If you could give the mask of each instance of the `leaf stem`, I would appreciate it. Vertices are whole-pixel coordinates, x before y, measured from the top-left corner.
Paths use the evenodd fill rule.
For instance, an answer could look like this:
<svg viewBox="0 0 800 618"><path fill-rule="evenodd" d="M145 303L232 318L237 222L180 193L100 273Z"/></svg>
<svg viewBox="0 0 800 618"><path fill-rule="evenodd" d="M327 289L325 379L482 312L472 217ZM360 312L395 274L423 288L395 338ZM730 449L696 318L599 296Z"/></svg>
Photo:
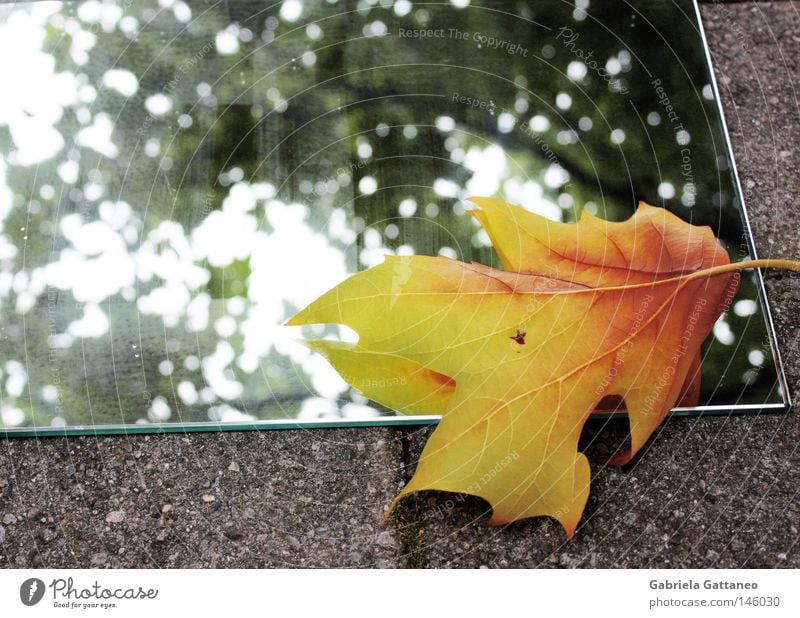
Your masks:
<svg viewBox="0 0 800 618"><path fill-rule="evenodd" d="M588 288L584 290L560 290L558 294L583 293L589 293L603 291L621 291L640 288L651 288L655 286L679 282L685 282L697 279L757 268L782 269L800 273L800 261L780 259L758 259L719 265L677 276L651 282L594 288Z"/></svg>
<svg viewBox="0 0 800 618"><path fill-rule="evenodd" d="M725 272L738 271L747 269L762 268L790 270L796 272L800 272L800 262L791 260L781 259L757 259L723 265L699 271L695 274L700 274L706 271L710 274L721 274Z"/></svg>

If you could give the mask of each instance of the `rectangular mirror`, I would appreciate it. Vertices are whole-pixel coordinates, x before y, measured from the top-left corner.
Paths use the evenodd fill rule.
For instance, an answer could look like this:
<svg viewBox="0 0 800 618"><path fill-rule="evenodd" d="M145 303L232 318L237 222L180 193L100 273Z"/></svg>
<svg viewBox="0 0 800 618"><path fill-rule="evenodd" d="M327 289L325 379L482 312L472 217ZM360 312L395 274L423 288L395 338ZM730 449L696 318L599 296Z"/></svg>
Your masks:
<svg viewBox="0 0 800 618"><path fill-rule="evenodd" d="M753 257L753 247L696 4L692 0L609 2L582 0L412 2L408 0L288 0L278 1L91 0L0 4L0 400L0 430L7 435L138 432L437 422L435 417L405 417L370 403L348 387L326 361L298 342L304 333L282 326L288 317L350 274L379 263L385 254L437 254L499 266L487 237L465 212L467 195L498 196L555 220L574 221L583 208L611 221L630 217L639 199L668 209L691 223L711 226L736 261ZM705 344L701 405L674 413L720 413L788 410L786 392L760 276L745 272L738 295ZM347 336L337 326L305 334Z"/></svg>

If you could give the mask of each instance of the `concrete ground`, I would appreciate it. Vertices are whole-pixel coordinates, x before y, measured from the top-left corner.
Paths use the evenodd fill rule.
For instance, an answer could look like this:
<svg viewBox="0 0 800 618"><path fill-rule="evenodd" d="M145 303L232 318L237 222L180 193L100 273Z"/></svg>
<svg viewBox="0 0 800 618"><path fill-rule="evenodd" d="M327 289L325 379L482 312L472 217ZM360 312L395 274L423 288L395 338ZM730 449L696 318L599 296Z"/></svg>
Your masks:
<svg viewBox="0 0 800 618"><path fill-rule="evenodd" d="M389 429L288 431L3 441L0 445L0 567L423 567L800 567L800 414L793 415L670 420L642 458L624 470L593 466L592 493L579 534L569 542L555 523L544 518L493 529L484 526L486 505L477 499L454 501L452 496L429 494L406 500L390 528L380 528L380 515L406 479L430 430ZM800 48L798 2L704 3L702 9L760 257L800 257L800 210L794 206L800 193L800 159L797 91ZM770 275L767 284L793 399L800 400L800 347L797 336L800 276Z"/></svg>

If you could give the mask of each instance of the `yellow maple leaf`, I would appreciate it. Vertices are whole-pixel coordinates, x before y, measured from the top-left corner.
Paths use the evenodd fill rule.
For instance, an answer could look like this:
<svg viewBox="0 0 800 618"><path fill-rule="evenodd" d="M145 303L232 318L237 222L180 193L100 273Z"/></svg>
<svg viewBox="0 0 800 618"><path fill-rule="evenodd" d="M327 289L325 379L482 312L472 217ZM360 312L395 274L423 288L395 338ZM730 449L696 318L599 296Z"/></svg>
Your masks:
<svg viewBox="0 0 800 618"><path fill-rule="evenodd" d="M631 451L615 458L614 463L625 463L638 451L679 399L697 395L700 346L737 291L739 269L758 266L800 267L797 263L770 260L732 264L709 228L690 225L665 210L642 204L629 220L617 223L599 219L585 212L577 224L557 223L496 199L473 198L480 210L469 211L483 224L501 258L504 270L434 256L387 257L382 264L353 276L295 315L287 324L338 323L352 327L360 337L356 345L325 341L309 342L312 348L324 354L349 384L377 402L407 414L442 414L442 419L426 445L412 479L395 499L416 491L433 490L472 494L486 499L492 507L490 526L541 515L556 517L570 537L574 534L589 495L590 469L586 457L578 451L578 438L589 415L603 400L623 398L631 426Z"/></svg>

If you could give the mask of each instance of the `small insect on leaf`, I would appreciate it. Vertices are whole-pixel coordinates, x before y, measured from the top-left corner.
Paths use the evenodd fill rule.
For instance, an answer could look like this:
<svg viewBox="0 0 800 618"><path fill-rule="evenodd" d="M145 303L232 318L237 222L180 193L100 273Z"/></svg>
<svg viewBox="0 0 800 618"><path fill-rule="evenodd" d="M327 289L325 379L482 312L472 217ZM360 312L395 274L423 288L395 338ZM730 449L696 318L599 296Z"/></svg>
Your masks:
<svg viewBox="0 0 800 618"><path fill-rule="evenodd" d="M525 338L527 334L527 332L522 332L519 330L517 330L515 335L510 337L509 338L513 340L517 343L521 345L525 345Z"/></svg>

